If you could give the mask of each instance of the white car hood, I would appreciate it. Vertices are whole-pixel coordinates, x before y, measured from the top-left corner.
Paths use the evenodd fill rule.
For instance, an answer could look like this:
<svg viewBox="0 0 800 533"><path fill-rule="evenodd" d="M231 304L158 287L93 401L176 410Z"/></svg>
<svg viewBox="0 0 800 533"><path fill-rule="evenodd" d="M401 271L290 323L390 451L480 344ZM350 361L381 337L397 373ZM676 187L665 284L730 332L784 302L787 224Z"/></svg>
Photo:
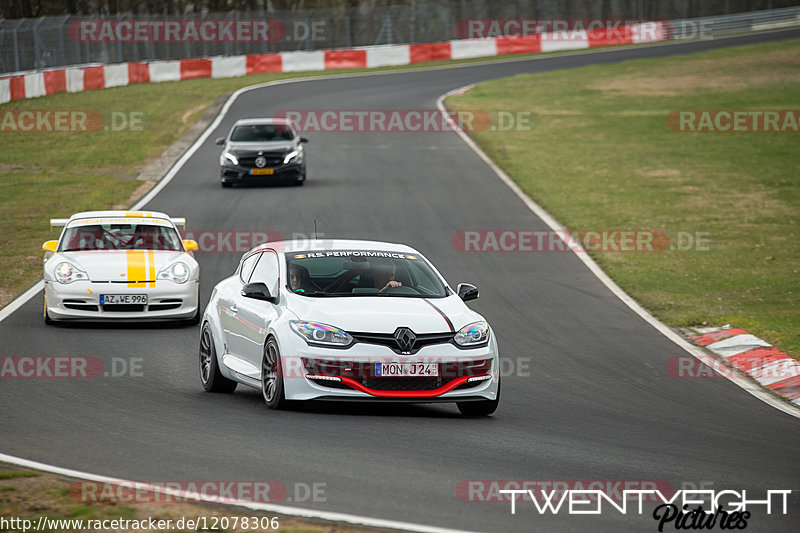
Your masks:
<svg viewBox="0 0 800 533"><path fill-rule="evenodd" d="M98 251L64 252L59 254L62 258L85 271L91 281L154 281L158 271L185 255L184 261L189 267L193 259L183 252L156 250L131 250L129 251ZM131 275L138 278L143 271L147 279L128 279ZM52 263L56 265L61 262L57 257ZM151 269L151 260L153 264ZM143 270L140 265L144 266Z"/></svg>
<svg viewBox="0 0 800 533"><path fill-rule="evenodd" d="M445 298L434 298L430 299L386 296L330 297L317 298L301 296L289 293L287 296L289 308L302 320L320 322L340 328L346 331L369 333L392 333L399 327L408 327L417 334L450 332L449 319L455 331L470 323L481 320L482 317L470 309L455 295Z"/></svg>

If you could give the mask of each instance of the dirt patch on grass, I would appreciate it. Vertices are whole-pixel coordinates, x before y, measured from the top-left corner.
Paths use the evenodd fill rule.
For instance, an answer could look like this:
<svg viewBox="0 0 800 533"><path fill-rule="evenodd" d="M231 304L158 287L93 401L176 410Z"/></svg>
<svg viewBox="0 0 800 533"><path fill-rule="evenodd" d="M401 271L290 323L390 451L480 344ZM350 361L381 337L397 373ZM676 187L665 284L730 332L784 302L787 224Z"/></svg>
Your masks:
<svg viewBox="0 0 800 533"><path fill-rule="evenodd" d="M194 114L199 112L203 110L208 106L204 104L199 105L194 107L184 112L181 118L181 122L185 125L189 122L189 118Z"/></svg>
<svg viewBox="0 0 800 533"><path fill-rule="evenodd" d="M655 169L651 170L640 170L639 172L642 176L646 177L663 178L677 178L681 176L681 171L678 169Z"/></svg>

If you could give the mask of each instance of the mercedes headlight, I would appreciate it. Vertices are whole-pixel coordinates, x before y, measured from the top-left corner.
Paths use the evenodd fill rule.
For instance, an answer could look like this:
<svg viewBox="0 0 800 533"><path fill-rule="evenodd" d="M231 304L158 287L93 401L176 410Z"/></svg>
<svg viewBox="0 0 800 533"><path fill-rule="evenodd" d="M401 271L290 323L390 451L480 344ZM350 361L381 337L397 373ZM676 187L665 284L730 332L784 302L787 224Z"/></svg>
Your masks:
<svg viewBox="0 0 800 533"><path fill-rule="evenodd" d="M300 154L299 150L295 150L290 152L284 157L283 163L286 164L298 158Z"/></svg>
<svg viewBox="0 0 800 533"><path fill-rule="evenodd" d="M238 158L234 155L232 153L226 152L221 155L220 160L220 165L224 165L226 161L230 162L233 166L238 166Z"/></svg>
<svg viewBox="0 0 800 533"><path fill-rule="evenodd" d="M463 327L459 330L454 337L454 340L458 345L467 347L480 345L486 343L489 337L489 325L485 322L476 322Z"/></svg>
<svg viewBox="0 0 800 533"><path fill-rule="evenodd" d="M180 262L176 262L160 270L157 276L157 279L162 280L169 280L180 284L185 283L188 279L190 271L189 267L184 263Z"/></svg>
<svg viewBox="0 0 800 533"><path fill-rule="evenodd" d="M58 264L54 272L56 279L59 283L66 284L70 283L74 281L84 280L84 281L89 279L87 273L70 263L66 262Z"/></svg>
<svg viewBox="0 0 800 533"><path fill-rule="evenodd" d="M291 329L306 340L310 344L319 344L342 347L346 346L352 343L353 339L348 333L336 327L320 323L310 322L296 320L290 322Z"/></svg>

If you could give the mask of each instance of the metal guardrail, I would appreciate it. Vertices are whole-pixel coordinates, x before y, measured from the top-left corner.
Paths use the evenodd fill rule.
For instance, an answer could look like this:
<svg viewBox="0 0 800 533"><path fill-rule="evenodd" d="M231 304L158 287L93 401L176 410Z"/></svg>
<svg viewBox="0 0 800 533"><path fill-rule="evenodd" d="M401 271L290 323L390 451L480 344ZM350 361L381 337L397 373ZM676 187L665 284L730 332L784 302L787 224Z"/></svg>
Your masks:
<svg viewBox="0 0 800 533"><path fill-rule="evenodd" d="M64 16L32 19L0 20L0 73L7 73L93 63L105 64L138 61L268 53L297 50L331 49L384 44L438 42L459 38L458 25L461 20L489 18L493 0L453 3L435 0L428 0L407 5L380 7L363 11L357 8L337 8L296 11L235 11L197 16L133 15L129 14L103 19L110 21L159 20L208 20L235 21L268 19L278 21L287 31L288 38L275 42L89 42L74 38L75 24L92 17ZM674 39L707 38L745 32L800 26L800 6L720 16L671 20ZM504 3L503 18L559 19L566 15L556 2L541 2L533 18L526 8L531 2ZM314 24L323 29L320 35L313 35L312 29Z"/></svg>
<svg viewBox="0 0 800 533"><path fill-rule="evenodd" d="M791 7L764 11L758 11L721 16L671 20L672 32L671 39L712 38L741 33L774 30L785 28L800 27L800 7Z"/></svg>

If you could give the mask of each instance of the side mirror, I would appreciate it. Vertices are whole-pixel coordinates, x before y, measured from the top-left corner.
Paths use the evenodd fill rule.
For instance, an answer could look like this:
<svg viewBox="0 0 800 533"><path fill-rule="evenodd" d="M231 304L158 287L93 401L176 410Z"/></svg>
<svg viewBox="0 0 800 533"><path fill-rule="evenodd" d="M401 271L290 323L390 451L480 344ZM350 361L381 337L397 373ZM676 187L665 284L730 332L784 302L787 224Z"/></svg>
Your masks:
<svg viewBox="0 0 800 533"><path fill-rule="evenodd" d="M299 141L301 143L307 143L309 142L308 138L300 136Z"/></svg>
<svg viewBox="0 0 800 533"><path fill-rule="evenodd" d="M50 240L45 242L42 246L42 250L46 252L56 252L58 241L56 240Z"/></svg>
<svg viewBox="0 0 800 533"><path fill-rule="evenodd" d="M460 283L457 287L457 292L459 297L464 301L468 301L476 299L479 297L479 292L478 288L473 285L466 283Z"/></svg>
<svg viewBox="0 0 800 533"><path fill-rule="evenodd" d="M196 241L192 240L182 240L183 244L187 252L195 251L199 249L198 243Z"/></svg>
<svg viewBox="0 0 800 533"><path fill-rule="evenodd" d="M224 145L226 140L225 137L220 137L215 140L215 144L218 145Z"/></svg>
<svg viewBox="0 0 800 533"><path fill-rule="evenodd" d="M265 283L261 282L255 282L253 283L249 283L244 286L241 291L241 295L248 298L265 301L272 303L277 303L277 297L271 296Z"/></svg>

